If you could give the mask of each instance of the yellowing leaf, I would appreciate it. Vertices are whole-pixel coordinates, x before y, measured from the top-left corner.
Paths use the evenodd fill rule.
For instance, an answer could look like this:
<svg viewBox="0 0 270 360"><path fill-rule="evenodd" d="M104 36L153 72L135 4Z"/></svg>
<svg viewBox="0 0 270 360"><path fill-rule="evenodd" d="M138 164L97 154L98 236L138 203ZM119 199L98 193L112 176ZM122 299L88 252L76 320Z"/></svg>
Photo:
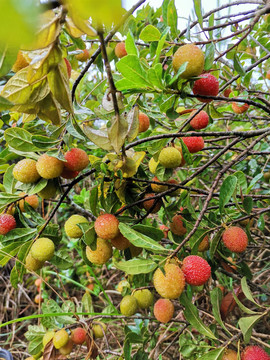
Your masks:
<svg viewBox="0 0 270 360"><path fill-rule="evenodd" d="M135 105L129 112L127 115L128 128L127 139L129 141L131 141L135 139L139 132L139 110L137 105Z"/></svg>
<svg viewBox="0 0 270 360"><path fill-rule="evenodd" d="M72 37L77 38L81 37L81 36L85 33L81 31L81 30L76 27L72 20L68 15L66 18L66 28L68 32Z"/></svg>
<svg viewBox="0 0 270 360"><path fill-rule="evenodd" d="M110 151L112 150L112 146L108 137L108 136L107 132L100 130L96 130L85 124L83 126L83 130L86 136L96 145L105 150Z"/></svg>
<svg viewBox="0 0 270 360"><path fill-rule="evenodd" d="M114 117L114 119L111 126L108 130L108 135L110 142L116 153L119 153L125 141L128 129L128 125L126 120L123 115L118 116L120 117Z"/></svg>
<svg viewBox="0 0 270 360"><path fill-rule="evenodd" d="M37 115L42 119L47 122L51 122L55 125L60 125L61 123L61 110L60 105L55 99L52 95L52 93L49 93L47 97L39 103L39 111Z"/></svg>

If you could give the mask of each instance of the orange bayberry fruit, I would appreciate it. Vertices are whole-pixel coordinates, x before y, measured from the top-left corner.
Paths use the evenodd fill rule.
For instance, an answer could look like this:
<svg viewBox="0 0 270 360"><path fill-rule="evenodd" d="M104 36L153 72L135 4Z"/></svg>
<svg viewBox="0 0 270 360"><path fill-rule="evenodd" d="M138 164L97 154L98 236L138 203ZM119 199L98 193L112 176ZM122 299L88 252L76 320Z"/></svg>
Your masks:
<svg viewBox="0 0 270 360"><path fill-rule="evenodd" d="M148 211L153 207L153 209L152 208L151 213L157 213L160 209L162 205L162 202L159 198L156 202L156 199L149 199L151 200L144 201L143 204L143 208L147 211ZM155 196L155 194L153 193L147 193L149 194L145 194L144 199ZM153 206L154 204L155 202L155 204L154 208Z"/></svg>
<svg viewBox="0 0 270 360"><path fill-rule="evenodd" d="M36 165L37 170L39 174L42 178L48 179L52 179L60 176L63 170L64 166L64 162L54 157L44 154L39 157L39 158Z"/></svg>
<svg viewBox="0 0 270 360"><path fill-rule="evenodd" d="M81 327L78 327L74 329L71 334L71 339L75 344L79 345L83 344L86 339L86 334L87 334L85 329Z"/></svg>
<svg viewBox="0 0 270 360"><path fill-rule="evenodd" d="M73 348L74 343L69 337L69 339L67 343L67 344L60 348L59 349L60 354L65 355L65 356L70 354L71 353Z"/></svg>
<svg viewBox="0 0 270 360"><path fill-rule="evenodd" d="M187 147L190 153L196 153L200 151L204 148L204 141L202 137L186 137L182 138L183 141Z"/></svg>
<svg viewBox="0 0 270 360"><path fill-rule="evenodd" d="M86 62L89 59L90 55L88 50L86 49L83 50L83 51L75 56L77 59L78 60L82 62Z"/></svg>
<svg viewBox="0 0 270 360"><path fill-rule="evenodd" d="M207 234L202 240L199 245L198 247L198 251L201 252L203 252L209 249L209 237Z"/></svg>
<svg viewBox="0 0 270 360"><path fill-rule="evenodd" d="M68 151L65 155L66 162L64 166L68 169L74 171L80 171L84 169L88 166L89 162L89 159L87 153L83 150L79 148L72 148L72 149Z"/></svg>
<svg viewBox="0 0 270 360"><path fill-rule="evenodd" d="M219 83L216 77L209 73L205 73L207 74L202 74L200 79L199 79L194 82L193 91L194 95L214 96L217 96L219 92ZM202 102L207 103L211 102L213 100L204 98L206 99L201 98L198 96L197 99Z"/></svg>
<svg viewBox="0 0 270 360"><path fill-rule="evenodd" d="M209 117L207 113L205 111L201 110L190 122L191 127L196 130L202 129L206 128L209 122ZM191 114L191 117L195 112L197 111L193 111Z"/></svg>
<svg viewBox="0 0 270 360"><path fill-rule="evenodd" d="M34 285L35 283L35 286L39 288L40 287L42 283L42 279L38 278L37 280L36 278Z"/></svg>
<svg viewBox="0 0 270 360"><path fill-rule="evenodd" d="M172 60L173 67L175 72L177 72L181 65L185 63L186 62L188 63L185 70L180 76L187 79L188 78L200 75L202 72L204 68L204 55L201 49L195 45L193 44L187 44L183 46L182 46L177 50L173 56L173 62Z"/></svg>
<svg viewBox="0 0 270 360"><path fill-rule="evenodd" d="M15 218L11 215L9 214L5 214L5 213L0 215L0 235L4 235L8 233L10 231L16 228L16 222Z"/></svg>
<svg viewBox="0 0 270 360"><path fill-rule="evenodd" d="M242 253L246 248L248 244L248 239L247 235L243 229L239 227L235 226L232 226L225 230L222 236L222 240L224 244L230 251L238 253Z"/></svg>
<svg viewBox="0 0 270 360"><path fill-rule="evenodd" d="M229 97L230 93L232 92L231 88L226 88L223 93L224 97Z"/></svg>
<svg viewBox="0 0 270 360"><path fill-rule="evenodd" d="M234 352L236 351L230 349L226 349L221 360L237 360L237 352Z"/></svg>
<svg viewBox="0 0 270 360"><path fill-rule="evenodd" d="M139 133L144 132L149 129L150 122L149 118L145 113L141 112L139 114Z"/></svg>
<svg viewBox="0 0 270 360"><path fill-rule="evenodd" d="M43 300L42 295L41 294L37 294L34 299L34 301L36 304L40 304Z"/></svg>
<svg viewBox="0 0 270 360"><path fill-rule="evenodd" d="M184 226L183 221L183 217L180 215L176 215L172 218L172 222L170 224L170 230L176 235L177 235L181 236L186 234L187 230Z"/></svg>
<svg viewBox="0 0 270 360"><path fill-rule="evenodd" d="M164 238L168 238L168 234L169 228L165 225L161 224L159 228L160 228L161 231L162 229L164 236Z"/></svg>
<svg viewBox="0 0 270 360"><path fill-rule="evenodd" d="M120 233L116 236L116 237L110 240L111 244L116 248L120 250L124 250L128 248L130 245L130 241Z"/></svg>
<svg viewBox="0 0 270 360"><path fill-rule="evenodd" d="M92 250L88 245L86 248L86 255L89 261L94 264L98 265L102 265L104 264L111 258L112 254L112 247L110 243L106 240L101 238L97 238L97 243L96 250Z"/></svg>
<svg viewBox="0 0 270 360"><path fill-rule="evenodd" d="M268 70L266 74L266 79L270 80L270 70Z"/></svg>
<svg viewBox="0 0 270 360"><path fill-rule="evenodd" d="M174 306L172 302L168 299L159 299L154 305L154 315L158 321L163 322L161 323L166 323L172 319L174 311Z"/></svg>
<svg viewBox="0 0 270 360"><path fill-rule="evenodd" d="M249 105L245 103L242 105L238 105L238 103L234 102L232 104L232 110L237 114L241 114L247 111L249 107Z"/></svg>
<svg viewBox="0 0 270 360"><path fill-rule="evenodd" d="M37 208L39 204L38 196L36 195L30 195L19 201L19 207L22 212L26 211L25 210L24 205L25 202L34 209L38 209ZM25 194L27 193L24 192L20 193L20 195L21 196L27 195Z"/></svg>
<svg viewBox="0 0 270 360"><path fill-rule="evenodd" d="M99 237L106 240L110 240L116 237L119 233L119 222L117 218L112 214L105 214L101 215L96 219L94 227L96 232L98 236Z"/></svg>
<svg viewBox="0 0 270 360"><path fill-rule="evenodd" d="M270 360L270 356L266 353L264 349L258 346L247 346L241 354L241 360Z"/></svg>
<svg viewBox="0 0 270 360"><path fill-rule="evenodd" d="M198 286L202 285L210 278L211 272L211 268L207 261L201 257L195 255L191 255L184 258L182 268L185 278L185 280L188 284Z"/></svg>
<svg viewBox="0 0 270 360"><path fill-rule="evenodd" d="M179 266L174 264L169 263L164 266L165 276L159 267L156 271L153 276L153 283L156 290L162 297L170 299L175 299L179 297L183 291L185 286L185 280L184 275L182 271Z"/></svg>
<svg viewBox="0 0 270 360"><path fill-rule="evenodd" d="M164 185L162 185L151 183L151 189L156 193L160 193L166 191L168 188L168 186ZM160 182L158 178L155 176L152 180L156 182Z"/></svg>
<svg viewBox="0 0 270 360"><path fill-rule="evenodd" d="M119 44L118 42L115 48L115 55L119 58L121 58L127 55L126 48L125 49L125 44L124 42L120 42Z"/></svg>

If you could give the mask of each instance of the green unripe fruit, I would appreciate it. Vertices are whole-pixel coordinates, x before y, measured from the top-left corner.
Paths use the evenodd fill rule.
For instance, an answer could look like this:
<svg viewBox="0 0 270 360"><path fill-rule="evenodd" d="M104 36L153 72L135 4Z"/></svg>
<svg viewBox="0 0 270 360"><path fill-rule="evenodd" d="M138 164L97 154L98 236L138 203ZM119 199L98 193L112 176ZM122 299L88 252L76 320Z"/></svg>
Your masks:
<svg viewBox="0 0 270 360"><path fill-rule="evenodd" d="M66 222L64 226L67 236L71 238L79 238L83 235L83 231L77 225L77 224L84 223L88 223L88 220L84 217L80 215L72 215Z"/></svg>
<svg viewBox="0 0 270 360"><path fill-rule="evenodd" d="M137 301L135 297L130 295L125 295L127 296L124 296L120 304L120 310L121 314L127 316L131 316L135 314L138 306Z"/></svg>
<svg viewBox="0 0 270 360"><path fill-rule="evenodd" d="M94 335L95 338L103 338L104 334L105 333L106 333L107 328L105 324L101 322L97 322L99 323L94 324L92 328ZM103 331L102 329L103 327Z"/></svg>
<svg viewBox="0 0 270 360"><path fill-rule="evenodd" d="M42 268L44 264L44 261L39 261L32 257L31 252L27 255L25 262L25 264L26 268L30 271L36 271Z"/></svg>
<svg viewBox="0 0 270 360"><path fill-rule="evenodd" d="M169 147L162 149L159 155L159 160L160 164L166 168L168 168L172 169L177 167L180 166L182 159L181 153L175 148L173 147Z"/></svg>
<svg viewBox="0 0 270 360"><path fill-rule="evenodd" d="M53 257L55 249L55 245L54 245L53 241L47 238L40 238L36 240L32 246L30 251L33 258L39 261L43 261L44 262L49 260Z"/></svg>
<svg viewBox="0 0 270 360"><path fill-rule="evenodd" d="M154 301L153 294L147 289L141 289L143 290L139 290L135 291L134 295L132 295L136 298L139 308L144 309L148 308L149 307L153 304L153 299Z"/></svg>
<svg viewBox="0 0 270 360"><path fill-rule="evenodd" d="M35 161L31 159L23 159L16 164L13 169L13 175L15 179L23 183L34 183L41 178L37 170L36 165L36 161Z"/></svg>
<svg viewBox="0 0 270 360"><path fill-rule="evenodd" d="M53 340L53 344L56 349L59 349L67 344L69 340L69 336L65 329L62 329L58 331L54 334Z"/></svg>
<svg viewBox="0 0 270 360"><path fill-rule="evenodd" d="M38 194L42 199L49 199L54 198L56 194L57 188L53 180L49 180L47 184Z"/></svg>
<svg viewBox="0 0 270 360"><path fill-rule="evenodd" d="M43 337L43 338L42 342L44 347L52 340L55 334L55 332L53 331L49 331L48 332L47 331Z"/></svg>

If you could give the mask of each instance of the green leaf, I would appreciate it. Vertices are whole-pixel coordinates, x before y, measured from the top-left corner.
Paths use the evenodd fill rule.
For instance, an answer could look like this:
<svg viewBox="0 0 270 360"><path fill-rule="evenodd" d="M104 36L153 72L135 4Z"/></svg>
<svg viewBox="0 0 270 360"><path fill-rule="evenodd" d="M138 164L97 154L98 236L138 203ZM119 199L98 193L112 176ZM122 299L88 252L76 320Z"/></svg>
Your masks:
<svg viewBox="0 0 270 360"><path fill-rule="evenodd" d="M94 129L89 126L85 124L82 126L84 126L83 129L85 134L94 144L103 149L109 151L111 151L113 148L108 137L108 133L107 132L102 130L98 130Z"/></svg>
<svg viewBox="0 0 270 360"><path fill-rule="evenodd" d="M217 250L219 242L221 238L221 235L224 230L225 229L222 229L218 231L210 243L210 258L213 259Z"/></svg>
<svg viewBox="0 0 270 360"><path fill-rule="evenodd" d="M195 12L197 16L198 21L202 30L203 27L203 20L201 4L201 0L193 0L193 1Z"/></svg>
<svg viewBox="0 0 270 360"><path fill-rule="evenodd" d="M249 287L247 283L247 281L246 277L243 277L241 280L241 287L244 294L247 299L253 303L258 307L260 307L260 303L259 305L254 299Z"/></svg>
<svg viewBox="0 0 270 360"><path fill-rule="evenodd" d="M11 258L17 254L23 244L23 242L21 241L16 241L18 242L13 242L8 245L4 247L0 248L0 266L4 266Z"/></svg>
<svg viewBox="0 0 270 360"><path fill-rule="evenodd" d="M187 147L182 138L180 138L180 142L181 144L183 157L185 161L187 164L188 165L194 164L193 163L193 161L192 156Z"/></svg>
<svg viewBox="0 0 270 360"><path fill-rule="evenodd" d="M9 166L6 171L4 175L3 184L5 188L6 192L12 194L14 191L16 181L13 176L13 169L15 165L14 163L13 165Z"/></svg>
<svg viewBox="0 0 270 360"><path fill-rule="evenodd" d="M74 137L79 139L83 141L85 140L85 137L83 132L79 125L77 124L76 120L71 117L69 117L69 119L67 123L66 124L66 128L67 132L73 136Z"/></svg>
<svg viewBox="0 0 270 360"><path fill-rule="evenodd" d="M6 130L4 134L6 142L13 148L17 150L25 152L30 152L36 151L40 150L36 147L35 147L32 141L32 135L27 131L22 128L16 128L10 128Z"/></svg>
<svg viewBox="0 0 270 360"><path fill-rule="evenodd" d="M114 262L115 267L123 271L128 274L134 274L132 275L139 274L144 274L149 273L156 269L157 265L155 262L149 259L130 259L132 260L126 261Z"/></svg>
<svg viewBox="0 0 270 360"><path fill-rule="evenodd" d="M92 187L90 194L90 206L91 212L92 212L94 216L96 216L98 215L97 211L98 195L98 186L97 186L93 188Z"/></svg>
<svg viewBox="0 0 270 360"><path fill-rule="evenodd" d="M28 349L29 353L33 355L37 354L41 351L43 347L43 342L42 344L43 338L46 332L46 328L42 325L29 325L28 328L28 330L24 335L29 342Z"/></svg>
<svg viewBox="0 0 270 360"><path fill-rule="evenodd" d="M172 0L168 3L167 10L167 25L170 27L171 33L172 38L177 38L178 33L177 29L177 25L178 19L177 10L175 6L174 0Z"/></svg>
<svg viewBox="0 0 270 360"><path fill-rule="evenodd" d="M94 227L94 223L93 223L89 226L90 225L86 223L83 223L79 224L79 226L83 231L84 233L82 239L84 243L92 248L96 241L97 236Z"/></svg>
<svg viewBox="0 0 270 360"><path fill-rule="evenodd" d="M145 42L159 41L161 36L161 35L158 29L152 25L147 25L141 32L139 38Z"/></svg>
<svg viewBox="0 0 270 360"><path fill-rule="evenodd" d="M128 132L128 124L124 116L122 115L117 116L119 117L115 116L109 129L108 130L108 136L111 144L116 153L119 153L121 149L125 142L126 137Z"/></svg>
<svg viewBox="0 0 270 360"><path fill-rule="evenodd" d="M0 111L4 111L9 109L13 107L14 104L12 103L8 100L1 96L0 97Z"/></svg>
<svg viewBox="0 0 270 360"><path fill-rule="evenodd" d="M16 49L7 46L7 45L0 42L0 77L2 77L8 73L11 69L16 60L17 56L17 52ZM6 104L8 107L8 103L9 102L5 103L6 99L0 97L0 111L5 110L6 110L10 107L5 108ZM2 106L2 100L3 102L3 109Z"/></svg>
<svg viewBox="0 0 270 360"><path fill-rule="evenodd" d="M237 192L241 193L240 192L240 187L243 194L246 194L247 186L247 182L245 174L241 171L238 171L234 173L234 176L237 177Z"/></svg>
<svg viewBox="0 0 270 360"><path fill-rule="evenodd" d="M176 75L171 79L168 85L170 86L171 85L175 82L178 78L186 69L188 62L184 62L179 68Z"/></svg>
<svg viewBox="0 0 270 360"><path fill-rule="evenodd" d="M198 310L195 305L191 303L191 302L187 297L185 293L183 293L180 298L180 303L185 307L184 314L186 320L199 332L203 335L212 339L216 340L215 336L212 332L202 321L199 316Z"/></svg>
<svg viewBox="0 0 270 360"><path fill-rule="evenodd" d="M225 348L217 348L219 349L212 350L199 357L197 360L221 360L223 356L224 350L225 352Z"/></svg>
<svg viewBox="0 0 270 360"><path fill-rule="evenodd" d="M215 47L214 43L211 43L206 45L205 58L205 62L204 69L206 70L210 70L213 64L214 59L215 55Z"/></svg>
<svg viewBox="0 0 270 360"><path fill-rule="evenodd" d="M75 264L70 256L70 255L66 249L60 249L59 251L55 252L53 257L50 261L51 263L61 270L66 270L70 268Z"/></svg>
<svg viewBox="0 0 270 360"><path fill-rule="evenodd" d="M241 330L242 331L245 343L249 343L253 328L256 324L264 315L262 313L261 315L257 315L246 317L241 318L238 323Z"/></svg>
<svg viewBox="0 0 270 360"><path fill-rule="evenodd" d="M162 64L158 63L160 64L156 64L154 68L153 67L149 69L147 73L148 79L148 80L151 84L153 88L161 89L165 88L164 87L162 83Z"/></svg>
<svg viewBox="0 0 270 360"><path fill-rule="evenodd" d="M49 149L52 147L56 147L60 142L60 140L52 141L52 139L48 137L40 135L33 135L32 137L32 141L35 146L40 149L45 150Z"/></svg>
<svg viewBox="0 0 270 360"><path fill-rule="evenodd" d="M164 44L166 40L168 30L167 30L160 40L159 40L154 61L152 67L153 65L153 67L159 63L160 55L163 48Z"/></svg>
<svg viewBox="0 0 270 360"><path fill-rule="evenodd" d="M223 297L222 294L221 290L217 287L210 292L210 298L212 306L212 311L215 318L215 319L222 328L232 336L232 335L226 327L223 322L221 318L220 311L220 304Z"/></svg>
<svg viewBox="0 0 270 360"><path fill-rule="evenodd" d="M130 227L123 223L120 223L119 228L120 232L134 245L137 247L139 247L155 252L160 252L164 253L169 251L161 246L161 245L153 240L149 237L138 232L134 230Z"/></svg>
<svg viewBox="0 0 270 360"><path fill-rule="evenodd" d="M137 224L133 226L133 228L134 230L139 232L143 234L152 238L157 241L161 241L164 235L162 230L159 229L152 226L145 225L139 224Z"/></svg>
<svg viewBox="0 0 270 360"><path fill-rule="evenodd" d="M233 291L232 294L233 296L235 301L241 310L247 314L252 315L256 314L257 316L258 312L252 310L243 305L242 303L235 294Z"/></svg>
<svg viewBox="0 0 270 360"><path fill-rule="evenodd" d="M253 208L253 201L252 197L245 197L243 201L243 206L245 210L248 214L250 214Z"/></svg>
<svg viewBox="0 0 270 360"><path fill-rule="evenodd" d="M231 175L229 175L223 182L220 189L219 204L220 213L222 213L224 209L224 206L228 203L232 196L236 188L237 183L237 179L235 176Z"/></svg>
<svg viewBox="0 0 270 360"><path fill-rule="evenodd" d="M127 37L125 41L125 46L127 53L127 54L132 55L139 56L139 52L135 44L134 36L133 35L131 31L129 30Z"/></svg>
<svg viewBox="0 0 270 360"><path fill-rule="evenodd" d="M246 73L240 61L238 56L237 55L236 53L234 56L234 68L240 76L245 76L245 72Z"/></svg>
<svg viewBox="0 0 270 360"><path fill-rule="evenodd" d="M92 302L92 298L89 292L88 291L83 295L82 300L83 311L86 312L90 313L94 313L94 308Z"/></svg>

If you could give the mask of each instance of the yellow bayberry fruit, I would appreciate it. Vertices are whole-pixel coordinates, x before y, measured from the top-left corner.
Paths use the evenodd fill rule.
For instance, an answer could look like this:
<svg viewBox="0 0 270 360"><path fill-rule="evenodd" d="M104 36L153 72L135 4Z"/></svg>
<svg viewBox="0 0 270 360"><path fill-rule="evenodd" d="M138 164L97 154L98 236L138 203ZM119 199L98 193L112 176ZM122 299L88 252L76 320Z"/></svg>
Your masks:
<svg viewBox="0 0 270 360"><path fill-rule="evenodd" d="M53 340L53 344L56 349L59 349L67 344L69 340L69 336L66 330L64 329L62 329L58 331L54 334Z"/></svg>
<svg viewBox="0 0 270 360"><path fill-rule="evenodd" d="M37 170L39 174L42 178L48 179L52 179L60 176L63 170L64 166L64 162L54 157L44 154L39 157L39 158L36 165Z"/></svg>
<svg viewBox="0 0 270 360"><path fill-rule="evenodd" d="M40 261L32 257L31 253L29 253L26 258L25 263L26 268L31 271L36 271L42 268L44 264L44 261Z"/></svg>
<svg viewBox="0 0 270 360"><path fill-rule="evenodd" d="M55 245L54 245L53 241L47 238L40 238L36 240L32 246L30 251L33 258L39 261L47 261L51 259L53 257L55 249Z"/></svg>
<svg viewBox="0 0 270 360"><path fill-rule="evenodd" d="M168 147L163 149L162 149L159 155L159 160L160 164L166 168L175 168L179 166L180 166L182 159L181 153L175 148L173 147Z"/></svg>
<svg viewBox="0 0 270 360"><path fill-rule="evenodd" d="M139 308L144 309L148 308L149 307L153 304L153 299L154 301L153 294L147 289L140 289L142 290L137 290L135 291L133 296L136 298L138 305Z"/></svg>
<svg viewBox="0 0 270 360"><path fill-rule="evenodd" d="M173 67L175 72L177 72L180 67L183 63L188 62L186 69L180 76L183 78L188 79L188 78L197 76L201 74L204 68L204 54L201 49L199 49L196 45L192 44L187 44L183 46L182 46L177 50L173 56L173 63L172 61Z"/></svg>
<svg viewBox="0 0 270 360"><path fill-rule="evenodd" d="M165 276L159 267L155 272L153 278L153 283L156 290L162 297L169 299L175 299L179 297L183 291L185 286L185 278L183 273L181 269L177 265L169 263L164 266Z"/></svg>
<svg viewBox="0 0 270 360"><path fill-rule="evenodd" d="M138 306L137 301L135 297L131 295L127 295L125 296L124 296L120 303L120 310L121 314L127 316L131 316L135 314L137 310Z"/></svg>
<svg viewBox="0 0 270 360"><path fill-rule="evenodd" d="M47 184L38 194L42 199L49 199L54 198L56 194L57 188L54 182L54 180L49 180Z"/></svg>
<svg viewBox="0 0 270 360"><path fill-rule="evenodd" d="M43 340L42 340L44 348L51 340L52 340L55 334L55 332L53 331L48 331L48 333L47 331L43 337Z"/></svg>
<svg viewBox="0 0 270 360"><path fill-rule="evenodd" d="M71 238L79 238L83 235L83 231L76 225L78 224L85 223L89 223L87 219L84 217L80 215L72 215L66 222L64 226L67 236Z"/></svg>
<svg viewBox="0 0 270 360"><path fill-rule="evenodd" d="M59 348L59 350L60 354L65 355L65 356L70 354L72 352L73 346L74 345L73 341L69 338L67 344Z"/></svg>
<svg viewBox="0 0 270 360"><path fill-rule="evenodd" d="M106 333L107 328L105 324L102 322L98 322L94 324L92 328L94 335L95 338L103 338L104 334L105 333Z"/></svg>
<svg viewBox="0 0 270 360"><path fill-rule="evenodd" d="M13 169L13 175L15 179L23 183L35 183L40 177L39 173L37 171L36 165L36 161L35 161L31 159L23 159L16 164Z"/></svg>
<svg viewBox="0 0 270 360"><path fill-rule="evenodd" d="M89 261L93 263L93 264L100 265L104 264L111 258L112 254L112 247L110 243L106 240L99 238L97 238L97 243L96 250L92 250L88 245L86 248L86 255Z"/></svg>

